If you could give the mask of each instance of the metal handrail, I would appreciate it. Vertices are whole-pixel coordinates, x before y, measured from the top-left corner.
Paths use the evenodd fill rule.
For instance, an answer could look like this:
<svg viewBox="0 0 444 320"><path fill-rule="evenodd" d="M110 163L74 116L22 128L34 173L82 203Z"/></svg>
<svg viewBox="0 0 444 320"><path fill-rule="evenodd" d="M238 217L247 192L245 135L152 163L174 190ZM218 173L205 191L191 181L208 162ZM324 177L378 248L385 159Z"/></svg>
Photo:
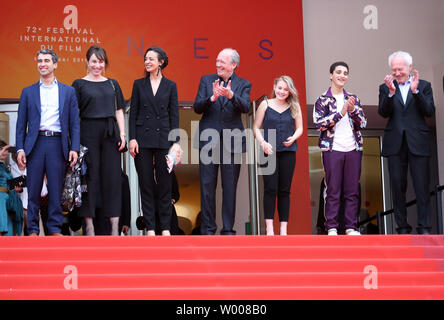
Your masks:
<svg viewBox="0 0 444 320"><path fill-rule="evenodd" d="M261 231L261 221L259 211L260 206L259 203L259 192L258 187L259 183L258 179L256 158L257 154L256 144L254 136L250 136L250 142L253 147L252 152L250 155L252 158L249 162L254 164L248 166L249 172L250 205L251 219L251 230L253 235L260 235ZM251 101L251 107L247 116L247 124L249 128L253 128L254 119L256 115L256 111L260 103L268 96L262 95L261 97L255 100Z"/></svg>
<svg viewBox="0 0 444 320"><path fill-rule="evenodd" d="M444 189L444 185L436 185L435 190L430 192L430 196L436 195L436 207L437 229L437 234L443 234L442 208L442 199L441 194ZM375 216L371 217L359 222L357 226L361 226L376 219L378 224L379 234L383 234L383 225L382 218L385 216L393 213L395 209L391 209L383 212L378 211ZM406 207L409 207L417 203L416 199L413 200L406 203Z"/></svg>

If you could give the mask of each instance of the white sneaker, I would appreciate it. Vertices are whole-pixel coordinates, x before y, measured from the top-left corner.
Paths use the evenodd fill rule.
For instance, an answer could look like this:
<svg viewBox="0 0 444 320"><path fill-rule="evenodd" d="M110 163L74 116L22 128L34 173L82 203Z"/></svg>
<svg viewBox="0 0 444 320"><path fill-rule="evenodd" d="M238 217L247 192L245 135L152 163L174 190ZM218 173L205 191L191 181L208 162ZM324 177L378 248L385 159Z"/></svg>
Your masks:
<svg viewBox="0 0 444 320"><path fill-rule="evenodd" d="M328 235L338 235L337 230L336 228L330 228L332 229L328 229Z"/></svg>
<svg viewBox="0 0 444 320"><path fill-rule="evenodd" d="M361 235L359 231L352 229L347 229L346 231L346 235Z"/></svg>

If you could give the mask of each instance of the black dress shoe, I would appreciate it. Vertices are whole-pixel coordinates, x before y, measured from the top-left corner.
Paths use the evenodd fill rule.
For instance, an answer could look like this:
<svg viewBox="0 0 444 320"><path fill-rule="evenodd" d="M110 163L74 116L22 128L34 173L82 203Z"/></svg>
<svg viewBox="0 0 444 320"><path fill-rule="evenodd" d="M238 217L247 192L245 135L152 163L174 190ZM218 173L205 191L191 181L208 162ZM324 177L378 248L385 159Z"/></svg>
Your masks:
<svg viewBox="0 0 444 320"><path fill-rule="evenodd" d="M221 231L221 233L219 234L224 235L236 235L236 232L230 231Z"/></svg>
<svg viewBox="0 0 444 320"><path fill-rule="evenodd" d="M429 230L425 229L418 229L417 232L417 234L424 235L429 235L431 234Z"/></svg>
<svg viewBox="0 0 444 320"><path fill-rule="evenodd" d="M398 228L397 231L398 234L409 234L411 233L411 229L403 228Z"/></svg>

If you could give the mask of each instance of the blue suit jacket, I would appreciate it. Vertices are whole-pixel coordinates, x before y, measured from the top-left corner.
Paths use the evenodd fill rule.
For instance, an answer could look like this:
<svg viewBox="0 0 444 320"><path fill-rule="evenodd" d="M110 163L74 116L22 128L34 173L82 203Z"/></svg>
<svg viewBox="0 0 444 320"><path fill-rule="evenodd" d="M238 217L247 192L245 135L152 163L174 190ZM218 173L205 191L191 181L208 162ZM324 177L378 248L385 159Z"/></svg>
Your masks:
<svg viewBox="0 0 444 320"><path fill-rule="evenodd" d="M224 129L236 130L232 134L236 137L238 131L243 136L244 127L242 123L241 114L250 112L250 97L251 83L233 73L231 79L231 89L234 93L233 99L229 99L225 97L219 97L214 103L209 100L213 93L213 82L219 78L217 74L206 75L201 78L197 95L193 106L196 113L203 115L199 123L199 138L202 131L206 129L215 129L219 134L221 140ZM242 138L242 152L246 152L246 139ZM239 146L231 145L231 152L239 152ZM207 144L207 141L199 141L199 149ZM235 142L239 140L234 137Z"/></svg>
<svg viewBox="0 0 444 320"><path fill-rule="evenodd" d="M23 149L27 156L31 153L37 139L41 118L40 83L38 82L23 89L20 99L18 110L18 115L16 129L16 142L17 150ZM61 126L61 138L64 158L68 160L69 150L80 151L80 128L78 106L77 100L74 88L65 84L58 82L59 98L59 118Z"/></svg>

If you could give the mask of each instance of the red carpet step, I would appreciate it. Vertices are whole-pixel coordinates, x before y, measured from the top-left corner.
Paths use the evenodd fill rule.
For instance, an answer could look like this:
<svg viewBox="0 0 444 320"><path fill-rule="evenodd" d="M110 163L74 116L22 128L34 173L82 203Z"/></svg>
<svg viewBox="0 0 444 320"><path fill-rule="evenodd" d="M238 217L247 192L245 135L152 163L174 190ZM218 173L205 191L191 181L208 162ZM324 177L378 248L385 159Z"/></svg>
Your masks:
<svg viewBox="0 0 444 320"><path fill-rule="evenodd" d="M127 237L0 237L0 299L64 299L223 300L377 299L444 299L444 236L369 236L315 236L217 236Z"/></svg>

